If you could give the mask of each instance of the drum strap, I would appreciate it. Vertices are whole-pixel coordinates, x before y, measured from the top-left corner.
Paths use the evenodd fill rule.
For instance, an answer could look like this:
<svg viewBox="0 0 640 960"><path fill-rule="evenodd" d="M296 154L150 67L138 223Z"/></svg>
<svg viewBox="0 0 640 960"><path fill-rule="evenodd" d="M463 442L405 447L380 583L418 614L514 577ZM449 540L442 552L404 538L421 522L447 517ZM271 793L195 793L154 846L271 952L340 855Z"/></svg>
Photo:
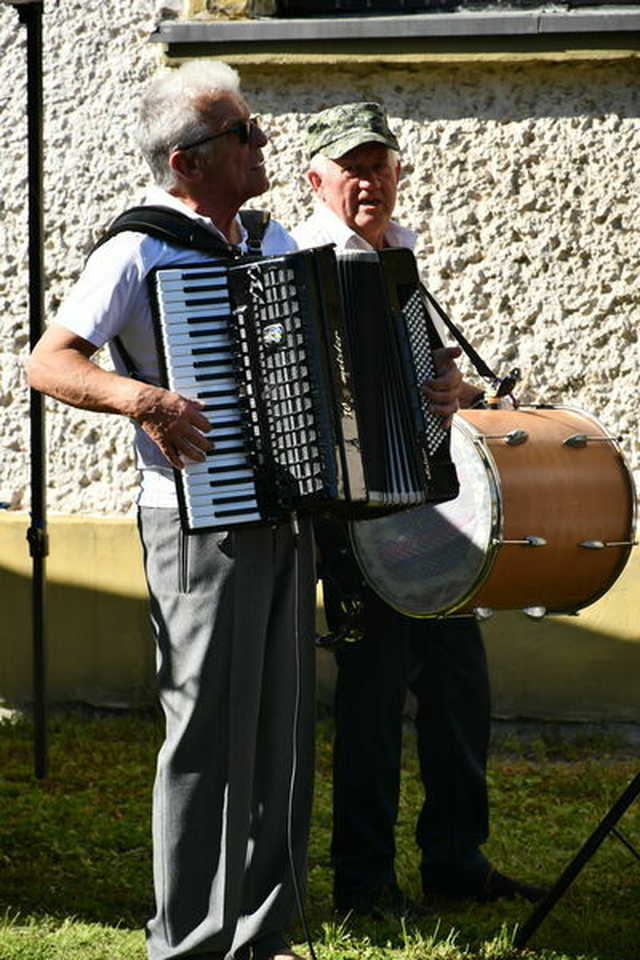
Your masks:
<svg viewBox="0 0 640 960"><path fill-rule="evenodd" d="M482 378L491 381L493 385L498 385L503 381L488 365L477 352L462 333L455 325L441 306L423 284L421 284L422 291L429 305L433 307L437 314L449 330L471 361L476 371Z"/></svg>
<svg viewBox="0 0 640 960"><path fill-rule="evenodd" d="M504 377L499 377L481 357L451 320L441 306L430 293L422 283L421 288L428 305L432 306L440 318L447 327L471 361L477 372L482 378L490 382L495 392L495 396L499 398L509 396L515 408L519 407L518 402L513 394L513 390L521 375L519 368L514 368ZM484 394L480 393L480 405L484 404Z"/></svg>

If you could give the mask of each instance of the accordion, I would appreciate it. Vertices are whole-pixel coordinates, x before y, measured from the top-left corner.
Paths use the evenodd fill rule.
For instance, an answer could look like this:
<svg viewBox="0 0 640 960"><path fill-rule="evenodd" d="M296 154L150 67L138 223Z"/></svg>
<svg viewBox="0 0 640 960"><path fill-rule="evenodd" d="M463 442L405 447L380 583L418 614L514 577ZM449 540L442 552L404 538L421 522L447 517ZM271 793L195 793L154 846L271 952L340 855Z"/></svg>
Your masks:
<svg viewBox="0 0 640 960"><path fill-rule="evenodd" d="M156 268L148 276L163 386L204 403L214 447L203 462L193 462L175 473L182 526L188 532L222 529L242 524L282 522L292 511L332 509L350 519L377 515L433 499L449 499L457 494L456 472L449 456L449 436L423 401L417 385L434 373L431 353L437 337L422 298L413 254L403 249L335 257L332 245L278 256Z"/></svg>

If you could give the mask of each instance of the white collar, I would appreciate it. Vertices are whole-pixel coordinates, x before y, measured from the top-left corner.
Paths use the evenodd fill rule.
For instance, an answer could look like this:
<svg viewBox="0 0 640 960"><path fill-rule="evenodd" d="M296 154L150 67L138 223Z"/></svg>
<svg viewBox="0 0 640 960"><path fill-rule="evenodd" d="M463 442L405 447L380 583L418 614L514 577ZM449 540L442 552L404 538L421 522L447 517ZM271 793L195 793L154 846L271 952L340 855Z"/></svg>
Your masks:
<svg viewBox="0 0 640 960"><path fill-rule="evenodd" d="M177 197L169 193L161 187L155 185L149 188L144 200L144 205L154 205L166 207L177 211L193 219L228 243L229 241L210 218L196 212ZM239 245L245 245L248 239L248 233L237 214L235 220L240 232L241 240Z"/></svg>
<svg viewBox="0 0 640 960"><path fill-rule="evenodd" d="M314 216L322 227L330 234L338 249L357 249L369 251L375 249L368 241L349 227L328 207L320 201L316 207ZM390 221L385 234L385 246L394 247L405 247L413 250L416 244L417 234L394 221Z"/></svg>

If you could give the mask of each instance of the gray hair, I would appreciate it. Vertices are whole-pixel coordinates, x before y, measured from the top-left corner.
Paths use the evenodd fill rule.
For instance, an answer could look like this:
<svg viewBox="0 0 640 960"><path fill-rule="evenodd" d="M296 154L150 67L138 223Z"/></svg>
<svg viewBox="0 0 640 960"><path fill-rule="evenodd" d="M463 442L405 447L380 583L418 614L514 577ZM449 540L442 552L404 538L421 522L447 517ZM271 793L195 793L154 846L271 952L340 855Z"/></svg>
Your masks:
<svg viewBox="0 0 640 960"><path fill-rule="evenodd" d="M330 159L321 153L316 153L311 159L309 163L309 171L312 171L316 173L320 176L324 176L329 160Z"/></svg>
<svg viewBox="0 0 640 960"><path fill-rule="evenodd" d="M316 153L310 160L308 170L316 173L320 176L324 176L326 172L328 164L331 162L335 163L336 161L321 153ZM399 155L397 151L387 146L387 154L390 162L398 163Z"/></svg>
<svg viewBox="0 0 640 960"><path fill-rule="evenodd" d="M166 68L153 79L144 94L140 106L136 140L140 149L151 170L156 183L167 189L175 185L175 175L169 164L170 153L180 144L197 140L211 132L198 107L198 101L205 97L213 97L221 93L240 94L240 81L237 71L221 61L193 61L175 69ZM206 150L208 145L193 149L194 154Z"/></svg>

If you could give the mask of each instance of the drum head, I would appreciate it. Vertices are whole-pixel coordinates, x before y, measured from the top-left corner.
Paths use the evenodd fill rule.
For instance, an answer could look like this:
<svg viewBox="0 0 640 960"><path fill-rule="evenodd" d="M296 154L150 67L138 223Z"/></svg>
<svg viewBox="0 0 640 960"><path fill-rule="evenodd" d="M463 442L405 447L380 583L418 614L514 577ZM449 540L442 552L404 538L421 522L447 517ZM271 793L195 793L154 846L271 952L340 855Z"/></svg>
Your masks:
<svg viewBox="0 0 640 960"><path fill-rule="evenodd" d="M440 504L426 504L376 519L358 521L349 525L354 551L366 580L372 589L393 608L409 616L421 618L449 614L463 604L485 578L492 563L492 542L499 524L499 493L495 473L482 447L473 442L475 431L456 416L451 436L451 453L460 479L460 493L456 499Z"/></svg>

